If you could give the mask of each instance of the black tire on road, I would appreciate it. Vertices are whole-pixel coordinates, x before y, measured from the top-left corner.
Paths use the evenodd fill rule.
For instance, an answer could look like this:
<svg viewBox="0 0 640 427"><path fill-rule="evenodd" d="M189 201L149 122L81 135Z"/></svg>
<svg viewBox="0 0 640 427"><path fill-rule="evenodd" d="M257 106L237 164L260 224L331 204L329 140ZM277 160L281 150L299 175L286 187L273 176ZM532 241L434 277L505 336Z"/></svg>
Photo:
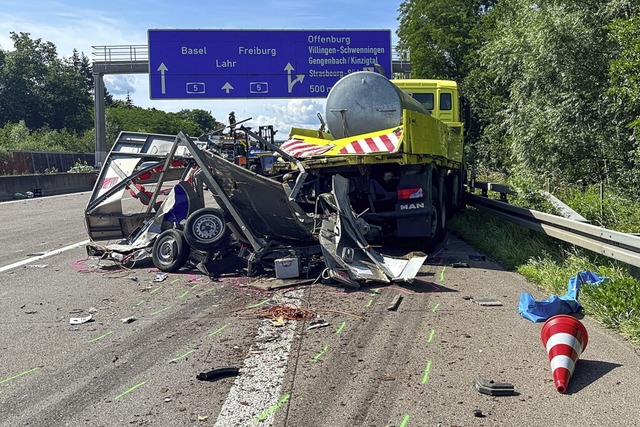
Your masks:
<svg viewBox="0 0 640 427"><path fill-rule="evenodd" d="M213 208L202 208L192 213L187 219L184 226L184 234L187 242L192 248L203 251L210 251L217 247L219 243L224 242L227 235L228 231L224 214L221 210Z"/></svg>
<svg viewBox="0 0 640 427"><path fill-rule="evenodd" d="M155 240L152 251L152 259L155 267L164 272L175 272L184 266L188 259L190 250L182 231L174 229L169 229L162 232Z"/></svg>
<svg viewBox="0 0 640 427"><path fill-rule="evenodd" d="M444 239L444 225L442 216L443 212L442 203L438 189L438 187L434 185L431 189L431 230L428 236L424 238L424 244L422 246L427 253L432 252L436 245Z"/></svg>

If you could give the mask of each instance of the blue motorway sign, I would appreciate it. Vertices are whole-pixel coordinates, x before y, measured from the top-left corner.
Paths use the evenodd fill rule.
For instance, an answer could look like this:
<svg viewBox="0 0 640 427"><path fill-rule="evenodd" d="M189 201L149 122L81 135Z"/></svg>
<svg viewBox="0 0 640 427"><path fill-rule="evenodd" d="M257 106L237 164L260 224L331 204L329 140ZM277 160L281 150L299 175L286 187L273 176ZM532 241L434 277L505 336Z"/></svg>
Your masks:
<svg viewBox="0 0 640 427"><path fill-rule="evenodd" d="M334 83L348 73L365 70L374 70L374 65L379 64L389 78L391 71L391 30L148 30L149 57L150 99L275 98L309 98L326 97Z"/></svg>

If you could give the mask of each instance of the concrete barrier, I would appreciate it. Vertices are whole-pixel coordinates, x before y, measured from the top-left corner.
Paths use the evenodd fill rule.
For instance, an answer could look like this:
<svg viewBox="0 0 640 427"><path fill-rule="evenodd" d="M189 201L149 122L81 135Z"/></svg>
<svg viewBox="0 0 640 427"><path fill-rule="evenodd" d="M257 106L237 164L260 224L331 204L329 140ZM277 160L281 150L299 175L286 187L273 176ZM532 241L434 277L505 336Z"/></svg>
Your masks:
<svg viewBox="0 0 640 427"><path fill-rule="evenodd" d="M0 176L0 201L13 200L16 193L20 193L24 194L29 191L35 193L40 190L42 196L54 195L92 190L97 178L97 172L88 172L86 173L68 173L46 174L19 175L13 176Z"/></svg>

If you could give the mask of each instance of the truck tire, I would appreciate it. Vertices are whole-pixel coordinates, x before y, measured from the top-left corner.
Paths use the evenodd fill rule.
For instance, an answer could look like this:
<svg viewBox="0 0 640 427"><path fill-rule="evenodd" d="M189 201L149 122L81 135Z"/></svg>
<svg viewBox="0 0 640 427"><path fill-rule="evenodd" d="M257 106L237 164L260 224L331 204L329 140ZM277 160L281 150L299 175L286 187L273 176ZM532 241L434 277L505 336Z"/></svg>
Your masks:
<svg viewBox="0 0 640 427"><path fill-rule="evenodd" d="M443 213L446 214L446 208L443 207L445 203L443 198L440 198L440 193L437 186L433 184L431 192L431 201L432 207L430 235L422 239L422 243L420 249L428 253L433 251L437 244L443 241L444 237L444 233L445 221L443 217Z"/></svg>
<svg viewBox="0 0 640 427"><path fill-rule="evenodd" d="M221 210L213 208L202 208L192 213L187 219L184 226L184 234L187 242L192 248L203 251L210 251L216 247L219 243L223 242L228 234L224 213Z"/></svg>
<svg viewBox="0 0 640 427"><path fill-rule="evenodd" d="M188 259L190 251L182 231L174 229L167 229L160 234L155 241L152 250L152 260L155 267L164 272L175 272L184 266Z"/></svg>

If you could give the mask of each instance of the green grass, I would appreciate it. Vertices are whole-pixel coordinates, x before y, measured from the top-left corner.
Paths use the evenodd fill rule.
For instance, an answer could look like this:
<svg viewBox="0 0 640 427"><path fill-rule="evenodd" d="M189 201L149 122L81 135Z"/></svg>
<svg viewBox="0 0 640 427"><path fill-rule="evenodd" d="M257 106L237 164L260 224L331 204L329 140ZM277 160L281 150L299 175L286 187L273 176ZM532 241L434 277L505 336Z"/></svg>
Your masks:
<svg viewBox="0 0 640 427"><path fill-rule="evenodd" d="M622 264L562 242L557 241L544 235L496 218L473 208L468 208L449 221L450 230L485 253L490 257L512 271L516 271L541 288L545 293L562 295L566 293L568 279L583 270L589 270L611 279L598 286L583 286L579 296L579 300L587 315L591 316L606 326L620 332L636 345L640 345L640 282L631 276L626 265ZM622 224L627 221L624 214L619 214L617 221Z"/></svg>

